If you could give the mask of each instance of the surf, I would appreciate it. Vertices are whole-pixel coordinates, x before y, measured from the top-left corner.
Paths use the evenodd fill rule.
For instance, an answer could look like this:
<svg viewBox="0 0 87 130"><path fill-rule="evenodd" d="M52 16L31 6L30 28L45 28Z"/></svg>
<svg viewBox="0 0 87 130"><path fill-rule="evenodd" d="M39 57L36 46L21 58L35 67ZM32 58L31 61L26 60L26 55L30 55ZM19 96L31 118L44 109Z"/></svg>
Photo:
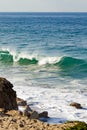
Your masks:
<svg viewBox="0 0 87 130"><path fill-rule="evenodd" d="M0 50L0 63L5 64L15 64L15 63L19 65L35 65L49 67L54 67L58 68L57 67L62 71L71 72L69 71L73 72L71 71L77 71L82 72L82 71L86 73L87 71L87 62L86 60L72 57L65 56L57 57L59 56L54 57L46 56L36 56L35 54L31 55L23 53L22 54L20 53L13 53L8 50Z"/></svg>

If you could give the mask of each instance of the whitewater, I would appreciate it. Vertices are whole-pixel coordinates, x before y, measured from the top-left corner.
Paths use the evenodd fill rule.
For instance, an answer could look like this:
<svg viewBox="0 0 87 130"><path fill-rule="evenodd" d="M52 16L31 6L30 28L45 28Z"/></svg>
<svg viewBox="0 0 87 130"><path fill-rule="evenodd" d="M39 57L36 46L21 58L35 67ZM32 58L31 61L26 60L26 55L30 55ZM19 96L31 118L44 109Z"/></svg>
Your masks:
<svg viewBox="0 0 87 130"><path fill-rule="evenodd" d="M69 120L76 120L83 121L87 122L87 21L86 23L87 17L87 13L0 13L0 76L6 78L13 84L16 91L18 97L25 99L31 108L39 112L48 111L49 119L42 119L49 123L61 123L65 122ZM69 105L73 102L80 103L83 109L77 109Z"/></svg>

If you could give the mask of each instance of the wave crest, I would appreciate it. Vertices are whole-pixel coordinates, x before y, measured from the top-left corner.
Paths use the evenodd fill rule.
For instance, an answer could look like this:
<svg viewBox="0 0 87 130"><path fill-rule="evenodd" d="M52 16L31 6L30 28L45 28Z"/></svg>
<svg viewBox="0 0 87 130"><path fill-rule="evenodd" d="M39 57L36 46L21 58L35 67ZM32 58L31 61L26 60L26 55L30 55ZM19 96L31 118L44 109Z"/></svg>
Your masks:
<svg viewBox="0 0 87 130"><path fill-rule="evenodd" d="M11 64L15 63L15 62L20 65L29 65L33 64L36 65L40 65L40 66L48 64L48 65L57 66L61 69L65 71L69 70L80 69L80 71L82 70L87 71L87 62L85 60L81 59L79 59L71 57L64 56L62 57L43 57L31 56L27 55L23 54L25 55L21 54L11 53L7 50L5 51L6 50L1 50L0 53L0 63L9 64L7 63Z"/></svg>

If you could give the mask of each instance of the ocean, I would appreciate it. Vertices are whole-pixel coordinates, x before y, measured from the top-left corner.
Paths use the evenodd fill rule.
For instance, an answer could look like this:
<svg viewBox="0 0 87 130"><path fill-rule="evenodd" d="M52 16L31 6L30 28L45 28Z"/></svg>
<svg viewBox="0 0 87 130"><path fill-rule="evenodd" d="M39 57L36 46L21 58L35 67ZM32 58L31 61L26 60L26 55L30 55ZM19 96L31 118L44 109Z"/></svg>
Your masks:
<svg viewBox="0 0 87 130"><path fill-rule="evenodd" d="M31 108L38 111L38 112L47 111L50 118L46 120L49 123L62 123L68 120L76 120L83 121L87 122L87 13L0 13L0 77L4 77L10 81L14 86L14 90L16 90L18 97L25 99ZM83 109L77 109L68 105L73 102L76 102L82 105Z"/></svg>

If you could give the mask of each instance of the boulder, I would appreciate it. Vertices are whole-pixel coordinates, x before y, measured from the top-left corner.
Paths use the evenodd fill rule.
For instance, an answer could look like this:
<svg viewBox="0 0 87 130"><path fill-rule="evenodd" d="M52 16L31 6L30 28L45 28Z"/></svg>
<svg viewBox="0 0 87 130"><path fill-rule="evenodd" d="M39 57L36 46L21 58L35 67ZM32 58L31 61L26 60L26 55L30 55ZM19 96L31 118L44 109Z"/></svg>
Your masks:
<svg viewBox="0 0 87 130"><path fill-rule="evenodd" d="M30 119L38 119L39 117L39 116L38 112L34 111L30 112L29 120Z"/></svg>
<svg viewBox="0 0 87 130"><path fill-rule="evenodd" d="M18 108L16 100L16 93L13 89L12 90L13 86L9 81L4 78L1 78L0 76L0 108L4 108L6 111L9 110L17 110Z"/></svg>
<svg viewBox="0 0 87 130"><path fill-rule="evenodd" d="M73 102L69 105L72 106L78 109L82 109L82 108L81 104L74 102Z"/></svg>
<svg viewBox="0 0 87 130"><path fill-rule="evenodd" d="M39 119L39 115L37 111L25 111L24 110L23 115L28 117L30 119Z"/></svg>
<svg viewBox="0 0 87 130"><path fill-rule="evenodd" d="M48 118L48 113L49 112L45 111L39 114L39 118L44 117L44 118Z"/></svg>

